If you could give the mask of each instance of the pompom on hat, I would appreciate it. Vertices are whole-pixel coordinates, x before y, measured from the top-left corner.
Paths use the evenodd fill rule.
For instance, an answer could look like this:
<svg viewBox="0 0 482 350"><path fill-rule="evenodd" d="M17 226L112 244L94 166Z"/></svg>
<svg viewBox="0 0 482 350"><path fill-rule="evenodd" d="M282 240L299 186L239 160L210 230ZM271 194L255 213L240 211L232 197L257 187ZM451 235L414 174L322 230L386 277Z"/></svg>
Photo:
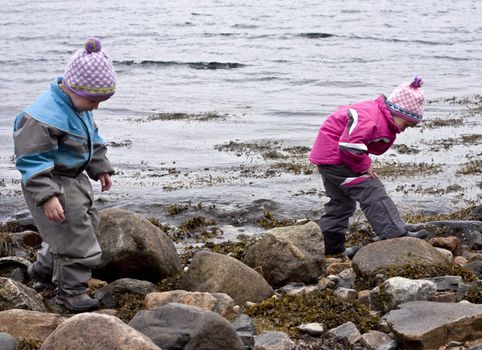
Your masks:
<svg viewBox="0 0 482 350"><path fill-rule="evenodd" d="M95 37L91 37L86 40L83 49L78 50L71 58L64 73L63 83L69 90L78 95L97 101L103 101L108 99L115 93L116 85L116 75L111 59L102 49L101 41Z"/></svg>
<svg viewBox="0 0 482 350"><path fill-rule="evenodd" d="M392 93L391 93L386 102L388 107L395 115L412 123L417 124L422 121L424 105L424 91L422 87L423 81L420 76L415 76L414 81L407 83L403 83L396 87Z"/></svg>

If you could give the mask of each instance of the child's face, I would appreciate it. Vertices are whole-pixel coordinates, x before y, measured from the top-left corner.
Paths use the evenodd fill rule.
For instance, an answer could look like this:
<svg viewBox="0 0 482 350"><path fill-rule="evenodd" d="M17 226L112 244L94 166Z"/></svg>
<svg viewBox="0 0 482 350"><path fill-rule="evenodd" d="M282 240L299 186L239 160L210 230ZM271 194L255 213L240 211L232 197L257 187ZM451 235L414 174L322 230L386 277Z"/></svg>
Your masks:
<svg viewBox="0 0 482 350"><path fill-rule="evenodd" d="M100 102L98 101L91 100L87 98L73 93L73 94L70 95L70 97L74 106L77 111L82 112L87 111L91 111L98 108Z"/></svg>
<svg viewBox="0 0 482 350"><path fill-rule="evenodd" d="M394 123L398 126L402 133L403 132L404 132L406 128L410 127L414 127L417 125L414 123L412 123L402 118L395 116L393 116Z"/></svg>

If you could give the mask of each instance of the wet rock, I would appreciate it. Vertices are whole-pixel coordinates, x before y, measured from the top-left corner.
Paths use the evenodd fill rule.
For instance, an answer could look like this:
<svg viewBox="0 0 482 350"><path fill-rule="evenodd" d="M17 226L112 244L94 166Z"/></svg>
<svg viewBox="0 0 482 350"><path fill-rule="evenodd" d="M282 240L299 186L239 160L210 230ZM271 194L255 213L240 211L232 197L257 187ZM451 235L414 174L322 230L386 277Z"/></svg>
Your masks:
<svg viewBox="0 0 482 350"><path fill-rule="evenodd" d="M453 254L460 244L460 241L458 237L452 236L448 236L450 237L437 237L430 240L429 243L431 244L435 247L443 248L448 250L450 250Z"/></svg>
<svg viewBox="0 0 482 350"><path fill-rule="evenodd" d="M132 349L155 350L161 350L151 340L139 332L127 325L119 319L113 316L91 313L82 313L72 317L59 326L53 333L48 336L40 350L68 350L72 349L81 350L97 350L112 349L127 350Z"/></svg>
<svg viewBox="0 0 482 350"><path fill-rule="evenodd" d="M308 334L315 337L318 337L322 335L324 331L324 326L320 323L315 323L317 322L313 323L308 323L299 325L298 328L302 333Z"/></svg>
<svg viewBox="0 0 482 350"><path fill-rule="evenodd" d="M252 349L254 345L254 339L256 331L254 320L245 314L240 314L232 324L244 345L246 350Z"/></svg>
<svg viewBox="0 0 482 350"><path fill-rule="evenodd" d="M295 344L289 337L287 334L282 332L266 331L255 337L255 343L254 350L291 350L294 348Z"/></svg>
<svg viewBox="0 0 482 350"><path fill-rule="evenodd" d="M378 269L385 268L394 265L412 264L423 265L431 265L446 264L445 257L427 242L417 238L402 237L374 242L363 247L356 254L352 262L353 268L358 272L365 275L372 274Z"/></svg>
<svg viewBox="0 0 482 350"><path fill-rule="evenodd" d="M436 290L436 284L430 281L424 280L413 280L401 277L394 277L389 279L373 289L370 294L370 305L372 309L384 312L384 313L395 308L399 304L409 301L418 300L427 300L435 294Z"/></svg>
<svg viewBox="0 0 482 350"><path fill-rule="evenodd" d="M356 274L352 268L347 269L342 271L338 274L339 280L338 286L350 289L353 289L355 285Z"/></svg>
<svg viewBox="0 0 482 350"><path fill-rule="evenodd" d="M481 280L482 276L482 261L478 260L476 260L474 261L469 263L464 266L465 268L470 270L476 273Z"/></svg>
<svg viewBox="0 0 482 350"><path fill-rule="evenodd" d="M367 350L375 350L377 349L382 345L393 340L390 336L385 333L377 331L371 331L367 333L364 333L361 337L361 341L360 339L361 344L367 348Z"/></svg>
<svg viewBox="0 0 482 350"><path fill-rule="evenodd" d="M469 263L469 262L465 257L461 256L456 256L455 258L454 256L453 263L456 265L461 266L463 267Z"/></svg>
<svg viewBox="0 0 482 350"><path fill-rule="evenodd" d="M43 341L63 322L67 319L67 318L58 314L16 309L0 312L0 332L6 332L18 339L33 340Z"/></svg>
<svg viewBox="0 0 482 350"><path fill-rule="evenodd" d="M15 350L17 345L17 341L16 338L15 338L9 334L8 333L0 332L0 349L5 350Z"/></svg>
<svg viewBox="0 0 482 350"><path fill-rule="evenodd" d="M103 252L100 264L93 272L95 277L109 281L125 277L157 282L164 278L178 273L181 269L177 253L173 242L159 229L142 216L129 211L114 208L100 211L100 224L97 236Z"/></svg>
<svg viewBox="0 0 482 350"><path fill-rule="evenodd" d="M335 328L328 330L328 334L332 335L335 339L340 340L346 339L349 343L353 345L361 339L361 334L355 325L351 322L347 322Z"/></svg>
<svg viewBox="0 0 482 350"><path fill-rule="evenodd" d="M298 283L294 282L286 285L275 291L278 293L283 293L289 295L293 295L309 293L319 289L319 288L320 287L311 285L312 286L306 286L302 283Z"/></svg>
<svg viewBox="0 0 482 350"><path fill-rule="evenodd" d="M322 278L321 277L317 284L318 289L322 290L327 289L333 289L336 285L337 284L330 279L325 277Z"/></svg>
<svg viewBox="0 0 482 350"><path fill-rule="evenodd" d="M279 287L290 282L299 282L308 283L316 281L323 271L324 249L323 237L319 226L313 222L306 223L308 224L276 228L266 231L262 236L260 241L249 248L244 259L244 263L251 267L261 266L264 278L274 287Z"/></svg>
<svg viewBox="0 0 482 350"><path fill-rule="evenodd" d="M340 297L345 299L356 300L357 298L357 291L353 289L344 288L342 287L337 287L339 288L335 289L334 294Z"/></svg>
<svg viewBox="0 0 482 350"><path fill-rule="evenodd" d="M360 290L362 291L358 291L358 296L357 294L358 301L362 304L366 306L369 306L369 296L371 291L369 290Z"/></svg>
<svg viewBox="0 0 482 350"><path fill-rule="evenodd" d="M147 295L145 299L145 305L147 310L152 310L170 303L176 303L194 306L198 307L202 309L214 312L226 318L230 318L234 317L236 313L234 310L234 301L228 294L221 293L190 292L182 290L174 290L176 291L162 292L154 292Z"/></svg>
<svg viewBox="0 0 482 350"><path fill-rule="evenodd" d="M453 255L451 251L448 250L443 248L435 247L444 257L445 258L447 263L451 263L453 259Z"/></svg>
<svg viewBox="0 0 482 350"><path fill-rule="evenodd" d="M129 322L130 326L149 337L156 344L164 350L175 350L179 349L190 350L222 350L226 349L239 350L243 350L244 346L231 323L216 313L208 311L192 306L174 303L169 304L150 311L146 310L138 312L134 318Z"/></svg>
<svg viewBox="0 0 482 350"><path fill-rule="evenodd" d="M34 290L26 286L11 279L0 277L0 310L21 309L25 309L35 311L46 312L47 310L40 295Z"/></svg>
<svg viewBox="0 0 482 350"><path fill-rule="evenodd" d="M460 276L439 276L437 277L427 278L424 280L428 280L435 283L436 285L436 290L439 291L455 291L459 289L460 282L461 284L462 282L462 277Z"/></svg>
<svg viewBox="0 0 482 350"><path fill-rule="evenodd" d="M226 293L232 298L236 304L243 305L246 301L259 302L269 297L273 294L273 290L263 277L255 271L234 258L224 255L206 251L202 251L195 254L188 270L183 277L181 281L180 288L184 290L217 293Z"/></svg>
<svg viewBox="0 0 482 350"><path fill-rule="evenodd" d="M28 280L27 270L32 264L27 260L23 258L15 256L8 256L0 258L0 276L11 278L17 282L25 284Z"/></svg>
<svg viewBox="0 0 482 350"><path fill-rule="evenodd" d="M137 280L128 278L124 278L115 281L99 289L97 289L94 295L95 298L100 301L103 306L109 308L114 308L118 306L118 300L119 296L126 293L133 294L146 295L157 290L156 286L152 283L147 281Z"/></svg>
<svg viewBox="0 0 482 350"><path fill-rule="evenodd" d="M451 341L468 341L482 338L482 305L472 304L463 304L441 303L425 301L413 301L399 305L399 309L390 311L387 317L387 321L395 336L399 340L407 347L411 349L433 349L446 344Z"/></svg>

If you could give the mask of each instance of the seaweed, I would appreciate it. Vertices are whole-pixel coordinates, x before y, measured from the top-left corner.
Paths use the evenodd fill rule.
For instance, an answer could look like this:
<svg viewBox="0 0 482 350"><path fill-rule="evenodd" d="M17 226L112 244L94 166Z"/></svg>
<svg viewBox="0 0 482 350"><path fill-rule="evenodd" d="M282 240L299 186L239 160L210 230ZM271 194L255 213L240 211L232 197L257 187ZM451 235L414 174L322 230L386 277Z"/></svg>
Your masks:
<svg viewBox="0 0 482 350"><path fill-rule="evenodd" d="M267 330L287 332L292 338L300 338L300 333L297 327L301 324L315 322L323 324L325 328L330 329L350 321L353 322L362 333L375 329L379 321L378 317L372 315L367 307L357 301L345 299L337 296L331 290L317 291L310 293L295 295L283 295L279 297L274 297L255 305L246 307L244 311L249 316L255 318L256 327L257 333Z"/></svg>

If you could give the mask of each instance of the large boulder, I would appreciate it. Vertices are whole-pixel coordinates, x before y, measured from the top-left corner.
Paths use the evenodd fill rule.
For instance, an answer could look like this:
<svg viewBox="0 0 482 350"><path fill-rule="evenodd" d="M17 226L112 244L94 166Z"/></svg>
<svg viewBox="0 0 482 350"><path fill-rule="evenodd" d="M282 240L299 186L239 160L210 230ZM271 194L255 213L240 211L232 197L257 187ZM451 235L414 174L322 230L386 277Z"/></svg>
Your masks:
<svg viewBox="0 0 482 350"><path fill-rule="evenodd" d="M463 342L482 338L482 305L474 304L446 303L440 302L418 301L412 301L400 305L398 309L390 311L386 316L387 322L397 339L406 345L409 349L436 349L452 341L458 341Z"/></svg>
<svg viewBox="0 0 482 350"><path fill-rule="evenodd" d="M181 281L180 288L184 290L217 293L226 293L233 299L236 304L241 305L248 301L255 302L259 302L269 297L273 294L273 289L261 275L241 262L231 257L221 254L204 251L199 251L193 258L189 268Z"/></svg>
<svg viewBox="0 0 482 350"><path fill-rule="evenodd" d="M27 287L20 283L8 278L0 277L0 311L12 309L25 309L35 311L46 312L47 310L40 295L33 289Z"/></svg>
<svg viewBox="0 0 482 350"><path fill-rule="evenodd" d="M194 306L217 313L226 318L233 318L236 314L234 307L234 301L230 296L224 293L191 292L180 290L173 290L175 291L161 292L155 292L148 294L145 298L145 308L151 310L165 305L171 303L176 303L190 305Z"/></svg>
<svg viewBox="0 0 482 350"><path fill-rule="evenodd" d="M134 318L129 322L129 326L133 327L150 338L150 339L164 350L223 350L227 349L234 350L243 350L244 346L231 323L216 313L188 305L171 303L151 311L146 310L138 312Z"/></svg>
<svg viewBox="0 0 482 350"><path fill-rule="evenodd" d="M293 282L311 283L316 281L323 271L324 253L324 245L322 233L318 225L312 221L304 225L276 228L266 231L259 242L249 248L244 259L244 263L253 268L257 267L261 267L263 277L274 287L280 287L288 283Z"/></svg>
<svg viewBox="0 0 482 350"><path fill-rule="evenodd" d="M72 317L59 326L53 333L49 335L43 344L40 350L68 350L72 349L81 350L101 350L108 349L129 350L133 349L140 350L162 350L149 339L149 338L127 325L119 319L113 316L91 313L82 313Z"/></svg>
<svg viewBox="0 0 482 350"><path fill-rule="evenodd" d="M111 281L122 278L134 278L154 282L158 282L164 278L178 273L181 269L179 259L174 244L168 236L145 218L135 213L115 208L100 211L100 224L97 236L103 252L101 261L98 267L94 269L93 274L100 279Z"/></svg>
<svg viewBox="0 0 482 350"><path fill-rule="evenodd" d="M42 312L17 309L9 310L0 312L0 332L6 332L19 339L39 341L43 342L59 325L68 318L58 314Z"/></svg>
<svg viewBox="0 0 482 350"><path fill-rule="evenodd" d="M353 267L357 274L368 275L373 274L376 270L396 265L412 264L417 265L446 265L447 262L444 256L434 247L422 239L405 237L391 239L378 241L367 245L360 249L355 256L352 262Z"/></svg>

